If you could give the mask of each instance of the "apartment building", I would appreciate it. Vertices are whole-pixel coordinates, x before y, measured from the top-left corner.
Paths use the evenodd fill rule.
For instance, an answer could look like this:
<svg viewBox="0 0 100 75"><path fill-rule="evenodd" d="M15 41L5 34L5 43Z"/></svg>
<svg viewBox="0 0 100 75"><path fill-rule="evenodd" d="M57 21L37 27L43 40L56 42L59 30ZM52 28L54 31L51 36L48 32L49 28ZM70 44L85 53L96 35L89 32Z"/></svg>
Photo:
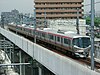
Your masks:
<svg viewBox="0 0 100 75"><path fill-rule="evenodd" d="M84 17L83 16L83 8L82 10L83 4L82 5L83 1L84 0L34 0L35 6L34 6L36 9L36 18L39 19L46 19L44 18L49 19L76 19L77 17L78 15L79 17L80 18ZM79 13L77 16L77 12L79 12Z"/></svg>
<svg viewBox="0 0 100 75"><path fill-rule="evenodd" d="M5 24L12 23L12 22L16 23L18 21L19 22L20 21L19 18L19 11L15 9L10 12L1 12L1 21Z"/></svg>

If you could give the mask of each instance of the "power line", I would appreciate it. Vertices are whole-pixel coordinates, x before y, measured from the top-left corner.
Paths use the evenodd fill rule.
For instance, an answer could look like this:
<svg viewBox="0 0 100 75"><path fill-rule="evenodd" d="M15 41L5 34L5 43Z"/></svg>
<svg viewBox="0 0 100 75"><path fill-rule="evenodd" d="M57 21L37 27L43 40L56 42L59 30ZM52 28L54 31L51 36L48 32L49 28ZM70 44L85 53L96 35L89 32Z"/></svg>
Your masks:
<svg viewBox="0 0 100 75"><path fill-rule="evenodd" d="M100 1L96 2L93 4L97 4L100 3ZM87 4L83 6L88 6L92 4Z"/></svg>

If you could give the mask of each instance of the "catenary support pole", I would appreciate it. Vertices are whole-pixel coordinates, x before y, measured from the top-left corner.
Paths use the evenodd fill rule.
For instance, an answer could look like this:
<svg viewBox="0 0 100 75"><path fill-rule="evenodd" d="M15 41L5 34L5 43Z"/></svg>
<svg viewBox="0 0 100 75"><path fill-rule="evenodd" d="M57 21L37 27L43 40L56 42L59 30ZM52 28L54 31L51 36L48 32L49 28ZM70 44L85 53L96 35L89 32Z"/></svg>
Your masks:
<svg viewBox="0 0 100 75"><path fill-rule="evenodd" d="M94 10L95 10L94 7L94 0L91 0L91 70L94 70L94 13L95 15Z"/></svg>
<svg viewBox="0 0 100 75"><path fill-rule="evenodd" d="M36 8L34 8L34 43L36 43Z"/></svg>
<svg viewBox="0 0 100 75"><path fill-rule="evenodd" d="M42 75L42 69L39 67L38 66L39 70L39 75Z"/></svg>
<svg viewBox="0 0 100 75"><path fill-rule="evenodd" d="M20 63L22 62L22 53L20 49L19 51ZM22 75L22 65L20 65L20 75Z"/></svg>
<svg viewBox="0 0 100 75"><path fill-rule="evenodd" d="M44 10L44 28L47 28L47 24L46 17L46 7ZM46 6L46 3L45 4Z"/></svg>
<svg viewBox="0 0 100 75"><path fill-rule="evenodd" d="M76 25L77 34L81 34L79 32L79 8L77 8L77 17L76 24L77 26Z"/></svg>

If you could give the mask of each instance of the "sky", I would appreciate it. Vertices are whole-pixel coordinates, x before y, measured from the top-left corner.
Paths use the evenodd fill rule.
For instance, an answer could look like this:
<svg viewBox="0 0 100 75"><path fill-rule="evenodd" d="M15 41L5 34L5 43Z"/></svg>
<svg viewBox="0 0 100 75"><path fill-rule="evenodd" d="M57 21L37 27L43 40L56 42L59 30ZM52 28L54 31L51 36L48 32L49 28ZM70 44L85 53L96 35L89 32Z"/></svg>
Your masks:
<svg viewBox="0 0 100 75"><path fill-rule="evenodd" d="M34 0L0 0L0 13L3 12L9 12L14 9L16 9L20 11L18 12L25 13L33 13L34 4Z"/></svg>
<svg viewBox="0 0 100 75"><path fill-rule="evenodd" d="M84 12L89 12L91 10L91 6L90 5L86 6L85 5L90 4L91 4L91 0L84 0L84 8ZM98 7L100 7L100 3L96 3L95 6L95 10L97 13L100 12L100 8ZM96 2L100 2L100 0L93 0Z"/></svg>
<svg viewBox="0 0 100 75"><path fill-rule="evenodd" d="M0 0L0 13L3 12L9 12L14 9L20 10L18 11L21 13L33 13L34 5L34 0ZM89 12L90 10L90 6L84 6L84 12ZM95 7L96 11L98 11L99 13L100 9L99 10L100 3L96 4ZM90 4L90 1L92 0L84 0L84 4L87 5L85 4ZM96 2L100 1L100 0L95 0L95 2Z"/></svg>

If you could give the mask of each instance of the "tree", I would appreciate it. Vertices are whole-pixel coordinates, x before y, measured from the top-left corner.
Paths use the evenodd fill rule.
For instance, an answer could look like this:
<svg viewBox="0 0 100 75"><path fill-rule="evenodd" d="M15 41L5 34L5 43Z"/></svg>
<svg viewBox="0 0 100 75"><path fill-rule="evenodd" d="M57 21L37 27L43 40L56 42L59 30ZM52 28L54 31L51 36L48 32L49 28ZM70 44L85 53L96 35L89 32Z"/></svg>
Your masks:
<svg viewBox="0 0 100 75"><path fill-rule="evenodd" d="M94 20L94 24L96 27L100 27L99 24L100 26L100 17L95 17ZM92 18L88 17L86 19L86 24L89 25L91 24L91 19Z"/></svg>

